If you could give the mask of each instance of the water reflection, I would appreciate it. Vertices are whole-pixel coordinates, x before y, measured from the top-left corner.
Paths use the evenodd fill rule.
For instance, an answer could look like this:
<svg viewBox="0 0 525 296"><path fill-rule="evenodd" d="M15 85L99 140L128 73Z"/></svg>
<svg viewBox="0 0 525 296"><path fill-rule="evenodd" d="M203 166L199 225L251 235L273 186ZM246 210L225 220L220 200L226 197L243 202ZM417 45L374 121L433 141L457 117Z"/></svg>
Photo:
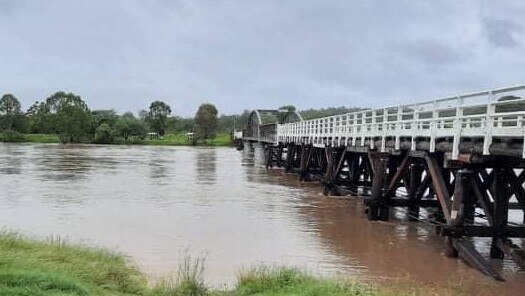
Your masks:
<svg viewBox="0 0 525 296"><path fill-rule="evenodd" d="M202 185L212 185L216 183L217 179L217 160L216 149L210 148L212 149L201 148L203 149L198 149L196 155L195 160L196 162L197 184Z"/></svg>
<svg viewBox="0 0 525 296"><path fill-rule="evenodd" d="M162 149L162 147L154 147L150 152L148 163L150 170L150 180L158 184L164 182L166 178L170 177L169 168L169 164L170 166L172 160L167 157L166 149Z"/></svg>
<svg viewBox="0 0 525 296"><path fill-rule="evenodd" d="M39 155L36 157L37 161L37 169L40 173L40 179L47 181L72 181L78 179L86 178L90 169L91 169L92 163L88 158L88 152L87 147L76 145L66 146L42 145L37 148Z"/></svg>
<svg viewBox="0 0 525 296"><path fill-rule="evenodd" d="M24 155L23 151L20 151L19 146L11 144L6 144L6 148L0 156L0 174L12 174L17 175L22 173L22 159Z"/></svg>

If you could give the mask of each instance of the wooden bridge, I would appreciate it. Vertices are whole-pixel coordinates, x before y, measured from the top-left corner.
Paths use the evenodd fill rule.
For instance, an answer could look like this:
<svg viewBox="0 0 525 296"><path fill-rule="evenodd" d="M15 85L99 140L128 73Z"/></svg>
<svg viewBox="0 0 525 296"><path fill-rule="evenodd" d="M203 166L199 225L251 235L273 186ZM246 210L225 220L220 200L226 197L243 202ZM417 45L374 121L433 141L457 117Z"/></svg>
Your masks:
<svg viewBox="0 0 525 296"><path fill-rule="evenodd" d="M477 237L491 237L490 257L496 259L511 258L519 268L525 270L525 253L511 239L525 237L525 144L525 85L453 96L424 102L377 109L367 109L346 114L308 120L303 120L298 113L284 110L253 110L243 132L244 144L255 143L265 149L265 160L267 167L282 167L286 172L298 174L301 181L317 180L323 183L326 195L349 195L363 197L368 220L388 220L394 208L404 213L408 220L428 223L435 226L437 233L445 237L445 254L462 259L485 274L497 280L504 280L485 256L477 251L470 238Z"/></svg>

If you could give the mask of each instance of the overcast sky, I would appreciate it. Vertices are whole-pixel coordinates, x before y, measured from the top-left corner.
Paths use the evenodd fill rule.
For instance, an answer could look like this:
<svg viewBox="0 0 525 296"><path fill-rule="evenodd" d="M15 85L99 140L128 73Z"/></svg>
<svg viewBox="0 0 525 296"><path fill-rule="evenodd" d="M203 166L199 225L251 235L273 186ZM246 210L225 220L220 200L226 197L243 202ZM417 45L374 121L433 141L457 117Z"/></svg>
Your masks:
<svg viewBox="0 0 525 296"><path fill-rule="evenodd" d="M0 0L0 94L13 92L21 101L25 109L34 100L42 100L55 91L64 90L80 94L93 109L114 108L120 112L144 110L152 100L163 100L170 104L176 115L187 116L194 114L199 104L206 102L214 103L221 113L227 114L255 108L275 108L285 104L293 104L301 108L337 106L380 107L465 92L525 83L525 1L448 1L294 0L149 0L83 0Z"/></svg>

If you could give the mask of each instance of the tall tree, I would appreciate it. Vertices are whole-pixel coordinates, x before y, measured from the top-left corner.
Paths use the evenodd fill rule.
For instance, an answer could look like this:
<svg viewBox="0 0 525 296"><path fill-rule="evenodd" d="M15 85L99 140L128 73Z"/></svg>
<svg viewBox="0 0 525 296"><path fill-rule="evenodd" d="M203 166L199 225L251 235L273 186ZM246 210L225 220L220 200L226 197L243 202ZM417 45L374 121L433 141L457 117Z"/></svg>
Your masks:
<svg viewBox="0 0 525 296"><path fill-rule="evenodd" d="M81 97L72 93L58 92L46 99L46 101L39 106L39 111L42 115L45 121L51 126L53 130L59 133L61 141L64 143L68 143L79 142L85 139L91 128L92 119L91 114L86 103L81 98Z"/></svg>
<svg viewBox="0 0 525 296"><path fill-rule="evenodd" d="M108 109L106 110L93 110L91 113L92 115L95 128L104 123L110 125L108 126L113 126L116 122L118 118L118 116L114 109Z"/></svg>
<svg viewBox="0 0 525 296"><path fill-rule="evenodd" d="M156 101L152 102L149 108L148 116L147 117L147 121L153 131L157 132L159 135L164 136L167 126L167 118L171 113L171 109L169 105L162 101Z"/></svg>
<svg viewBox="0 0 525 296"><path fill-rule="evenodd" d="M195 117L195 135L197 139L202 139L204 140L209 139L213 140L216 136L218 127L218 111L214 105L209 103L206 103L199 106L198 110Z"/></svg>
<svg viewBox="0 0 525 296"><path fill-rule="evenodd" d="M16 97L11 94L4 94L0 100L0 115L2 126L3 131L13 131L14 129L16 117L21 114L21 106L19 101Z"/></svg>
<svg viewBox="0 0 525 296"><path fill-rule="evenodd" d="M29 132L34 133L38 133L40 132L39 127L37 115L39 106L41 104L37 101L36 101L27 109L26 114L28 121L29 128Z"/></svg>

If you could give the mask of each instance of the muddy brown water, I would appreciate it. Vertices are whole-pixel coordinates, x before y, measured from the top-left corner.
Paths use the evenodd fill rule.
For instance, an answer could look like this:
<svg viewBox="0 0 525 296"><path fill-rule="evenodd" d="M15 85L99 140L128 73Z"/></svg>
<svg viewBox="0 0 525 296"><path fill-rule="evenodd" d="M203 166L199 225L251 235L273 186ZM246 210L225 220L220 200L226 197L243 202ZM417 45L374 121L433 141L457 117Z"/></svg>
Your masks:
<svg viewBox="0 0 525 296"><path fill-rule="evenodd" d="M2 227L43 238L56 234L72 241L113 249L131 256L151 278L167 276L176 270L178 261L185 253L206 258L206 280L212 285L234 284L238 270L264 264L297 266L322 275L353 277L371 282L398 279L453 288L458 286L469 294L502 295L522 295L525 290L525 274L516 270L516 266L509 260L491 262L505 275L507 283L495 283L459 261L442 255L443 239L434 235L430 227L420 223L406 222L401 212L390 222L370 222L365 219L361 202L355 198L327 198L322 195L322 188L316 183L303 183L279 170L268 171L257 164L252 153L226 148L93 146L89 145L65 146L46 144L0 144L0 223ZM482 252L487 253L489 241L477 240L476 245Z"/></svg>

